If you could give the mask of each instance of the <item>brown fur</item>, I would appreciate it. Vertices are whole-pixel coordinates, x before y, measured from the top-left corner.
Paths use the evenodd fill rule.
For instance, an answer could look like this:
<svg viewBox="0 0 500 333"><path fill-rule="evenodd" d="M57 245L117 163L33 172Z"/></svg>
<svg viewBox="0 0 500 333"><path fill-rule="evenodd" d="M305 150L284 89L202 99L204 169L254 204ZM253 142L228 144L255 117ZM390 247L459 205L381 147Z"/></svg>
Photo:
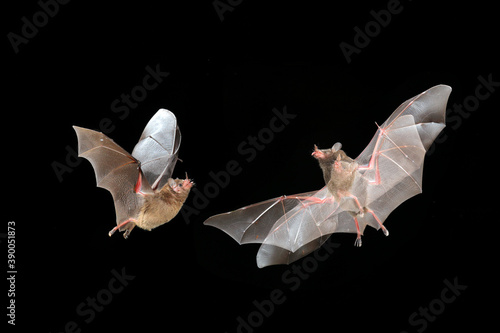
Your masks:
<svg viewBox="0 0 500 333"><path fill-rule="evenodd" d="M319 164L323 172L323 176L328 189L337 200L339 200L341 196L349 191L354 180L356 170L358 165L354 160L347 156L343 150L326 149L320 150L315 147L314 157L318 159Z"/></svg>
<svg viewBox="0 0 500 333"><path fill-rule="evenodd" d="M341 161L352 162L352 159L347 156L344 151L340 150L333 152L332 149L325 149L319 151L323 152L325 157L321 159L317 159L323 172L323 176L326 184L330 181L332 174L332 168L333 164L340 154Z"/></svg>
<svg viewBox="0 0 500 333"><path fill-rule="evenodd" d="M332 166L331 171L331 177L329 182L327 183L328 189L334 196L336 200L340 200L340 197L349 192L355 177L355 171L357 168L357 162L348 162L340 160L339 167Z"/></svg>
<svg viewBox="0 0 500 333"><path fill-rule="evenodd" d="M144 202L135 225L146 230L150 230L168 222L175 217L181 208L189 193L192 183L187 183L181 179L169 179L169 181L165 184L161 190L150 195L146 195L144 198ZM171 187L175 184L180 187L178 193ZM185 184L191 184L188 186Z"/></svg>

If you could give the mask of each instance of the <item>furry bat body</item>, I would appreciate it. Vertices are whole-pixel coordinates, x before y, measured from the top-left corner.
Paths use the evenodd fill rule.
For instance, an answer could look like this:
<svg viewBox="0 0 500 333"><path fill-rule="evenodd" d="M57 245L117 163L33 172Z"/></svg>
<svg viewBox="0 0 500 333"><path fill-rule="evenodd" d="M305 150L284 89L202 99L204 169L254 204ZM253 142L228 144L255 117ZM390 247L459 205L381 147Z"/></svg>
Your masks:
<svg viewBox="0 0 500 333"><path fill-rule="evenodd" d="M174 179L170 178L176 163L181 136L174 114L166 109L160 109L149 121L131 155L103 133L79 127L74 126L78 139L78 150L79 156L88 159L91 163L96 173L97 185L110 191L114 200L117 226L109 232L109 237L117 230L124 232L124 238L128 238L131 231L136 226L146 230L150 230L169 221L177 215L188 195L193 184L186 174L186 179Z"/></svg>
<svg viewBox="0 0 500 333"><path fill-rule="evenodd" d="M349 158L341 148L341 144L337 143L330 149L319 150L315 145L312 156L317 159L322 170L326 186L317 191L271 199L230 212L211 217L204 223L223 230L240 244L251 243L262 243L257 255L257 265L261 267L277 264L288 264L308 254L321 246L333 232L356 233L355 246L361 246L361 236L367 224L383 231L386 237L389 233L383 224L388 215L398 206L410 197L422 192L422 175L425 153L445 125L446 104L451 90L450 86L438 85L404 102L394 112L377 130L372 140L360 155L355 159Z"/></svg>

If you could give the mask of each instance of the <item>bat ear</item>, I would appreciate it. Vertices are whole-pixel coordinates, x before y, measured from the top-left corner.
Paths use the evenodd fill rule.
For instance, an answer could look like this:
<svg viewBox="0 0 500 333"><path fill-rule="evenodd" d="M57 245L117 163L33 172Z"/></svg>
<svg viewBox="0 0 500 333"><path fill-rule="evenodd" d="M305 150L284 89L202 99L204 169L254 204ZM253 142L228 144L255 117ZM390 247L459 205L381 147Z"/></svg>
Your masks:
<svg viewBox="0 0 500 333"><path fill-rule="evenodd" d="M169 186L173 188L177 185L174 179L173 178L169 178L168 181Z"/></svg>
<svg viewBox="0 0 500 333"><path fill-rule="evenodd" d="M335 152L341 149L342 145L340 142L335 143L332 147L332 150Z"/></svg>

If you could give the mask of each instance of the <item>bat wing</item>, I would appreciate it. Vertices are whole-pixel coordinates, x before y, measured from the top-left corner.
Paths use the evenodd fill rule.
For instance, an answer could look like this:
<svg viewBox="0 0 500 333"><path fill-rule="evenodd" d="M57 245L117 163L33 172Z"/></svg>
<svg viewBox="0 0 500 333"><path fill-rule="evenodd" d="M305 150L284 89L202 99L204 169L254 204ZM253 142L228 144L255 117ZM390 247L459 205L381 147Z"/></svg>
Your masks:
<svg viewBox="0 0 500 333"><path fill-rule="evenodd" d="M226 232L240 244L251 243L261 243L257 256L257 265L261 267L277 264L288 264L308 254L321 246L331 234L336 232L357 233L356 216L361 233L368 224L378 229L390 212L409 197L421 192L422 165L426 150L444 127L446 102L451 91L450 87L441 85L432 88L402 104L377 131L371 142L356 160L360 166L356 172L350 194L336 202L326 186L320 190L296 195L284 196L252 205L227 213L217 215L206 220L204 224L216 227ZM354 198L367 210L362 213Z"/></svg>
<svg viewBox="0 0 500 333"><path fill-rule="evenodd" d="M302 197L313 196L317 192L309 192L292 196L283 196L251 205L229 212L213 216L206 220L204 224L216 227L227 233L240 244L255 243L262 243L270 232L277 220L300 207L302 203Z"/></svg>
<svg viewBox="0 0 500 333"><path fill-rule="evenodd" d="M112 140L102 133L84 128L73 126L77 134L78 140L78 152L79 156L88 159L91 163L96 174L97 186L104 188L111 192L114 202L116 213L116 221L118 225L123 222L131 218L135 218L140 210L142 197L133 191L139 177L140 170L138 161ZM153 193L148 183L143 179L141 190L144 193Z"/></svg>
<svg viewBox="0 0 500 333"><path fill-rule="evenodd" d="M181 134L174 114L166 109L160 109L151 119L146 126L141 136L139 141L133 149L132 156L140 162L141 169L153 189L162 188L163 186L171 176L178 158L177 156L181 140Z"/></svg>
<svg viewBox="0 0 500 333"><path fill-rule="evenodd" d="M270 229L269 233L262 243L257 255L257 266L262 267L278 264L288 264L305 256L317 249L334 233L358 233L354 220L355 212L360 211L351 197L343 197L337 202L326 187L324 188L310 196L301 197L300 203L277 220ZM361 183L365 179L356 180ZM361 177L356 174L356 178Z"/></svg>
<svg viewBox="0 0 500 333"><path fill-rule="evenodd" d="M378 229L390 213L403 202L413 196L422 192L422 179L423 165L426 152L437 136L445 126L446 103L451 92L451 87L444 85L438 85L406 101L398 107L376 132L370 143L365 149L355 160L359 164L358 175L352 186L351 193L358 198L362 206L374 213L358 217L359 227L362 232L366 224Z"/></svg>
<svg viewBox="0 0 500 333"><path fill-rule="evenodd" d="M344 214L349 214L341 209L341 204L334 202L333 198L325 186L322 190L276 198L241 208L234 211L213 216L206 220L204 224L216 227L227 233L240 244L255 243L261 243L257 258L257 266L262 267L275 264L287 264L299 259L318 248L328 239L329 235L335 232L344 232L352 226L342 224Z"/></svg>

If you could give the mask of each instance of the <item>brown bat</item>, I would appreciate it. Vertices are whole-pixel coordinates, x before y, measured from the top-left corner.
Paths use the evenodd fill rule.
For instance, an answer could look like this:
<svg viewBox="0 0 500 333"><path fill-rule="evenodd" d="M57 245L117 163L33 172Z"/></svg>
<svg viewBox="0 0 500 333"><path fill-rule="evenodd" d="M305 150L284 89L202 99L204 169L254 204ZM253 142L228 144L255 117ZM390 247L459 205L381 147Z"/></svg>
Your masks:
<svg viewBox="0 0 500 333"><path fill-rule="evenodd" d="M262 243L257 255L257 263L259 267L278 264L288 264L303 257L318 248L335 232L356 233L355 246L362 246L361 236L366 226L381 229L386 236L389 234L383 223L390 213L406 200L422 191L422 173L425 154L437 136L445 126L446 106L451 87L444 85L438 85L404 102L392 114L377 130L372 140L361 154L355 159L349 158L341 148L341 143L336 143L332 148L320 150L316 146L312 154L318 161L323 173L325 185L322 189L300 194L284 196L247 206L234 211L210 217L205 223L223 230L241 244L252 243Z"/></svg>
<svg viewBox="0 0 500 333"><path fill-rule="evenodd" d="M109 232L109 237L117 230L124 232L123 236L127 239L132 229L136 226L146 230L150 230L168 222L176 216L187 197L193 184L186 174L186 179L174 179L170 178L178 158L178 152L181 140L181 134L174 114L166 109L160 109L151 119L146 126L138 142L130 154L101 132L74 126L78 139L78 150L79 156L88 159L91 163L96 173L97 185L110 191L114 199L117 226Z"/></svg>

